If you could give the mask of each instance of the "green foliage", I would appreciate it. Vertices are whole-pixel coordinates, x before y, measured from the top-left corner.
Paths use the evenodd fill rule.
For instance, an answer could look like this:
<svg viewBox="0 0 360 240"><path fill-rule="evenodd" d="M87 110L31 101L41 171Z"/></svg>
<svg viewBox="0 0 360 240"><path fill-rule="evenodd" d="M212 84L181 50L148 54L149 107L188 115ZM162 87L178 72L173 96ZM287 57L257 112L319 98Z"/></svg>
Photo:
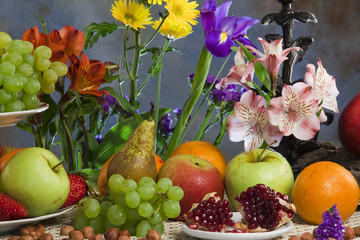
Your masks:
<svg viewBox="0 0 360 240"><path fill-rule="evenodd" d="M99 37L104 37L109 34L118 29L125 28L124 26L120 26L113 23L102 22L100 23L92 23L84 28L85 34L85 48L92 48L94 44L98 41Z"/></svg>

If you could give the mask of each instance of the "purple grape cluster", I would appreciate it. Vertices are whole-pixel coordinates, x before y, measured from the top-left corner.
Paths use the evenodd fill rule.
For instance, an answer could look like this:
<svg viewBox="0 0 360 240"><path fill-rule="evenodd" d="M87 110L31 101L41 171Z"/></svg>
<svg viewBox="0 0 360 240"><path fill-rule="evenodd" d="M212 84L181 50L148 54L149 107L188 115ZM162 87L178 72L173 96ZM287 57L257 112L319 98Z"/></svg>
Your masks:
<svg viewBox="0 0 360 240"><path fill-rule="evenodd" d="M258 184L254 186L247 189L247 190L236 196L235 200L241 204L238 208L239 212L241 212L243 216L243 221L247 226L249 230L260 228L268 230L272 230L276 228L286 219L291 219L294 214L294 210L289 202L288 196L280 193L263 184Z"/></svg>

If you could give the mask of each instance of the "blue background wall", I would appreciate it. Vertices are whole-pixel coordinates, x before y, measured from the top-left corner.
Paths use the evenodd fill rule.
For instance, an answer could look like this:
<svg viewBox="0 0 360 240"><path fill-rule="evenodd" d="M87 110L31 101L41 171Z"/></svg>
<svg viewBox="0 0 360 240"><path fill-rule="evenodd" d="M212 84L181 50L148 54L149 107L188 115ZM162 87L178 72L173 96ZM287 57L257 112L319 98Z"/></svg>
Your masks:
<svg viewBox="0 0 360 240"><path fill-rule="evenodd" d="M335 77L340 94L337 99L340 111L360 89L359 78L360 49L359 45L360 29L358 17L360 10L360 5L357 0L349 0L345 2L341 0L299 0L292 5L294 10L308 11L314 13L318 20L317 24L311 23L305 24L295 23L294 32L294 38L301 36L312 36L315 40L301 63L295 65L293 79L302 78L306 71L306 64L311 63L315 65L320 56L324 66L330 74ZM116 21L111 15L110 10L113 1L107 0L15 0L0 0L0 31L8 32L13 38L21 38L24 31L37 25L42 32L41 24L37 17L38 13L47 23L48 30L59 29L68 24L80 29L93 22ZM200 24L194 28L194 33L186 38L174 42L173 46L181 50L181 53L170 53L165 56L162 86L161 107L179 108L190 93L187 83L187 76L194 71L198 55L203 45L203 36L202 27ZM245 15L260 19L268 13L279 12L280 4L273 0L235 0L231 8L230 15L241 16ZM122 51L122 44L123 32L119 30L98 42L93 48L85 51L89 58L116 62ZM0 128L0 144L18 147L28 147L33 145L33 139L31 135L14 127ZM273 23L268 26L257 25L248 32L248 36L260 47L256 37L263 37L268 33L281 33L280 27ZM319 137L321 141L331 141L336 145L340 145L337 135L338 114L335 118L333 125L322 127ZM243 150L243 143L233 143L228 140L226 135L220 147L228 161ZM156 90L156 82L154 79L146 88L140 97L143 110L147 108L150 101L155 101ZM224 59L214 59L210 74L216 75ZM210 133L206 140L213 141L216 133ZM229 63L221 76L225 75L230 67ZM203 5L203 0L198 0L199 8ZM153 44L161 45L161 39ZM225 2L218 0L218 4Z"/></svg>

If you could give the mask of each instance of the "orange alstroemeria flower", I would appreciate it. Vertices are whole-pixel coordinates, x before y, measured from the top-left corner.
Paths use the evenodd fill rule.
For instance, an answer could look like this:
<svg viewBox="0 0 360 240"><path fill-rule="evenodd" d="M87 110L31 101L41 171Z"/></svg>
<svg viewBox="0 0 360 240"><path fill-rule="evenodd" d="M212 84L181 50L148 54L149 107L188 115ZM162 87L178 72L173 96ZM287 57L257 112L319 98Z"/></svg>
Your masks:
<svg viewBox="0 0 360 240"><path fill-rule="evenodd" d="M100 97L105 94L110 94L106 91L98 90L101 84L101 83L105 82L104 77L106 73L106 68L104 64L97 60L89 60L85 54L81 54L81 61L77 56L73 55L69 57L70 62L70 66L68 70L67 76L71 81L71 85L70 83L69 89L74 89L80 94L89 94L94 95Z"/></svg>
<svg viewBox="0 0 360 240"><path fill-rule="evenodd" d="M66 64L70 56L73 54L77 56L82 52L85 45L85 39L83 31L77 30L73 26L68 25L59 30L58 32L57 28L47 35L38 31L37 25L33 28L28 29L23 35L22 40L32 42L35 48L42 45L50 47L53 53L50 61L60 61Z"/></svg>

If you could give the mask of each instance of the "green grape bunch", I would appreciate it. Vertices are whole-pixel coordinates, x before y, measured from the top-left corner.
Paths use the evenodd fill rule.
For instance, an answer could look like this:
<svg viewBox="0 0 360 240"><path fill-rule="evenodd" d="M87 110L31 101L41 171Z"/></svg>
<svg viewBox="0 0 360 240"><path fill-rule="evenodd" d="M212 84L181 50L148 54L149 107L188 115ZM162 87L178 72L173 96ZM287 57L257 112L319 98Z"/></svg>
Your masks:
<svg viewBox="0 0 360 240"><path fill-rule="evenodd" d="M58 78L66 75L68 71L68 67L64 63L57 61L51 62L52 50L46 46L39 46L34 49L34 45L30 42L17 39L12 39L8 33L4 32L0 32L0 113L5 112L21 111L39 108L40 104L39 95L43 93L50 94L55 91L55 84L58 80Z"/></svg>
<svg viewBox="0 0 360 240"><path fill-rule="evenodd" d="M180 187L172 185L172 181L168 178L162 178L155 182L151 177L144 177L140 179L138 183L132 179L125 179L121 174L112 174L108 181L109 191L108 195L101 198L91 196L83 201L77 210L74 217L74 225L76 229L80 230L86 226L90 226L94 228L94 233L103 233L110 228L117 228L120 230L128 230L132 236L140 237L145 237L150 229L158 231L161 235L164 231L164 227L163 222L170 218L174 218L178 217L181 211L179 201L184 197L184 192Z"/></svg>

